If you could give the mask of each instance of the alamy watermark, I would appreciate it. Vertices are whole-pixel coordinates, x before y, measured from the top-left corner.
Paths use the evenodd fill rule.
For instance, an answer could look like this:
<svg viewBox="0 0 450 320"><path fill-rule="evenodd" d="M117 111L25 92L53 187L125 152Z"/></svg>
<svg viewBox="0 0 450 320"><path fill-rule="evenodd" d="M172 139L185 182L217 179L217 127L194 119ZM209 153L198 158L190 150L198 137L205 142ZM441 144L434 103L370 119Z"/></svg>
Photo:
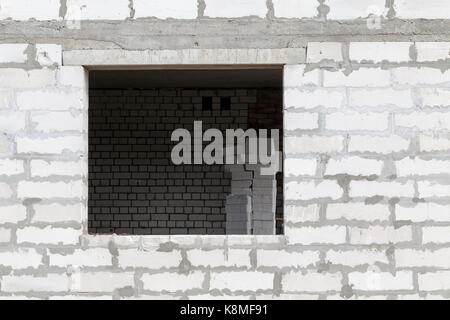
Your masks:
<svg viewBox="0 0 450 320"><path fill-rule="evenodd" d="M225 129L225 140L222 132L218 129L211 128L203 132L202 121L194 121L194 137L192 137L191 132L183 128L179 128L173 131L171 137L171 141L179 142L173 148L171 154L171 160L175 165L186 164L246 164L261 165L261 175L272 175L280 171L281 157L281 152L279 152L279 129L270 129L270 137L268 137L268 129L259 129L258 132L254 129ZM210 142L208 143L203 150L204 142Z"/></svg>
<svg viewBox="0 0 450 320"><path fill-rule="evenodd" d="M368 29L374 30L383 28L382 27L382 18L386 16L387 14L388 9L387 8L374 5L372 5L367 8L367 12L368 16L366 20L366 24Z"/></svg>
<svg viewBox="0 0 450 320"><path fill-rule="evenodd" d="M84 10L86 6L72 5L68 5L70 6L67 6L66 18L65 22L68 29L81 29L81 22L83 19L83 10Z"/></svg>

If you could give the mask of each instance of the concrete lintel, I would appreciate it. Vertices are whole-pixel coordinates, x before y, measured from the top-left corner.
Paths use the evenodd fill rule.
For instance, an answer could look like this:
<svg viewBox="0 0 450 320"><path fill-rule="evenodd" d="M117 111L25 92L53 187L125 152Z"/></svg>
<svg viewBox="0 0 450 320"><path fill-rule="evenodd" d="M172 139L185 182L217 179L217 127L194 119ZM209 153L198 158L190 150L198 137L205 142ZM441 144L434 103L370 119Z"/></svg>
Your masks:
<svg viewBox="0 0 450 320"><path fill-rule="evenodd" d="M88 67L90 69L103 69L130 68L130 66L140 66L144 67L155 66L172 66L183 65L187 66L206 65L238 65L249 68L256 67L253 65L263 65L267 67L286 64L298 64L305 63L306 59L306 48L282 48L280 49L191 49L169 50L124 50L120 49L104 50L72 50L63 52L63 64L67 66L75 66L80 65Z"/></svg>

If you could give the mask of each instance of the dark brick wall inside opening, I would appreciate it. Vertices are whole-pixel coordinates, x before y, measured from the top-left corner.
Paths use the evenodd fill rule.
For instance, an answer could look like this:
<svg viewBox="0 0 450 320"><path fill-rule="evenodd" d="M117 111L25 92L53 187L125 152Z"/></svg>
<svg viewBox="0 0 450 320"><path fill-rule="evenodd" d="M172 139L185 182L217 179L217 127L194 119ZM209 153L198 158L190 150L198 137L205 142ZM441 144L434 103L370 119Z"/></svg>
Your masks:
<svg viewBox="0 0 450 320"><path fill-rule="evenodd" d="M223 130L231 128L278 128L282 127L281 90L267 89L156 89L152 90L90 90L89 123L89 216L88 226L90 233L145 234L225 234L225 200L230 191L230 174L225 171L223 165L174 165L170 158L172 147L177 143L169 140L174 129L185 128L192 132L193 121L203 121L203 129L216 128ZM282 218L282 180L278 179L277 217ZM212 97L212 110L204 110L202 105L203 97ZM220 105L221 97L230 97L230 109ZM281 220L277 221L277 233L282 233Z"/></svg>

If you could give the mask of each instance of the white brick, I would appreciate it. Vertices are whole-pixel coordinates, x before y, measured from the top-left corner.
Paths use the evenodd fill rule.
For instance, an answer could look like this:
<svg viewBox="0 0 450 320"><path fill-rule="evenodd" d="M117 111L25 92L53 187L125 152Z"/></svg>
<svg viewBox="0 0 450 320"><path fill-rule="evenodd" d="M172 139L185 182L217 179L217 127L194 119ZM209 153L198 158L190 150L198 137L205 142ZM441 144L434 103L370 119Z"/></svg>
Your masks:
<svg viewBox="0 0 450 320"><path fill-rule="evenodd" d="M423 5L423 1L419 0L396 0L394 4L394 8L396 12L396 17L404 19L450 19L450 14L448 8L448 4L446 1L438 0L428 0L426 6Z"/></svg>
<svg viewBox="0 0 450 320"><path fill-rule="evenodd" d="M84 215L87 210L81 203L71 205L51 204L36 204L33 206L34 210L34 214L32 218L32 222L39 222L52 223L65 222L63 223L72 222L76 222L81 223L83 219Z"/></svg>
<svg viewBox="0 0 450 320"><path fill-rule="evenodd" d="M2 244L7 243L11 241L11 229L7 229L7 228L0 227L0 244Z"/></svg>
<svg viewBox="0 0 450 320"><path fill-rule="evenodd" d="M412 230L411 226L404 226L396 229L396 228L390 226L386 227L378 226L371 226L373 227L365 228L351 227L349 232L351 244L363 245L382 244L396 243L407 242L412 240Z"/></svg>
<svg viewBox="0 0 450 320"><path fill-rule="evenodd" d="M206 5L204 16L214 18L221 18L219 17L229 18L251 16L256 16L261 18L265 18L267 12L266 1L264 0L228 0L225 7L222 0L204 0Z"/></svg>
<svg viewBox="0 0 450 320"><path fill-rule="evenodd" d="M27 215L25 206L18 204L15 205L5 206L0 207L0 224L9 223L17 223L26 219Z"/></svg>
<svg viewBox="0 0 450 320"><path fill-rule="evenodd" d="M283 71L283 86L286 88L292 87L311 86L318 86L320 83L319 79L320 75L320 69L315 69L310 71L306 71L306 65L285 65Z"/></svg>
<svg viewBox="0 0 450 320"><path fill-rule="evenodd" d="M348 298L341 296L341 294L335 294L327 295L326 300L335 301L343 301L362 300L388 300L389 296L385 295L370 295L370 296L358 294L359 295L352 295L352 296Z"/></svg>
<svg viewBox="0 0 450 320"><path fill-rule="evenodd" d="M65 267L69 266L84 267L89 267L112 266L112 257L108 249L104 248L96 248L94 249L90 249L84 250L76 249L73 253L65 254L55 254L49 253L49 265L52 266Z"/></svg>
<svg viewBox="0 0 450 320"><path fill-rule="evenodd" d="M23 21L30 19L43 20L58 20L61 18L59 17L60 1L58 0L38 0L40 1L32 0L2 0L0 14L0 19L4 19L11 18L14 20Z"/></svg>
<svg viewBox="0 0 450 320"><path fill-rule="evenodd" d="M371 68L362 68L353 71L348 75L346 75L341 71L334 72L330 71L324 71L324 87L340 87L344 86L349 87L384 87L390 85L390 73L388 70L384 70Z"/></svg>
<svg viewBox="0 0 450 320"><path fill-rule="evenodd" d="M439 244L450 243L450 227L440 227L437 226L433 227L423 227L422 230L422 242L425 243L437 243Z"/></svg>
<svg viewBox="0 0 450 320"><path fill-rule="evenodd" d="M312 18L318 15L318 11L317 9L318 5L315 1L307 0L272 0L273 5L274 9L274 13L275 17L280 18Z"/></svg>
<svg viewBox="0 0 450 320"><path fill-rule="evenodd" d="M0 134L0 153L4 153L12 151L11 150L11 145L12 145L11 141L6 135L2 134ZM1 191L0 193L0 198L1 196Z"/></svg>
<svg viewBox="0 0 450 320"><path fill-rule="evenodd" d="M175 244L185 246L193 246L199 242L196 241L200 241L199 237L192 237L192 235L184 235L181 234L177 235L171 235L169 240ZM152 244L157 246L155 247L159 247L159 243L161 242L170 241L168 240L162 241L163 237L165 236L160 236L159 241L157 236L153 236L152 238L156 241L151 241L147 242L148 239L144 239L143 243L145 244L144 248L148 248L152 247ZM218 235L215 239L219 239ZM211 235L210 239L214 238ZM149 244L147 247L147 243Z"/></svg>
<svg viewBox="0 0 450 320"><path fill-rule="evenodd" d="M239 249L219 250L210 250L206 251L195 249L187 251L187 257L190 263L194 266L220 267L251 267L250 258L250 250Z"/></svg>
<svg viewBox="0 0 450 320"><path fill-rule="evenodd" d="M443 295L435 294L436 295L432 294L427 294L423 296L422 300L447 300ZM400 297L399 295L398 297Z"/></svg>
<svg viewBox="0 0 450 320"><path fill-rule="evenodd" d="M440 112L427 113L421 112L415 112L410 114L399 114L395 115L395 122L397 126L404 127L413 128L421 130L444 130L448 131L450 127L450 113Z"/></svg>
<svg viewBox="0 0 450 320"><path fill-rule="evenodd" d="M25 89L38 88L43 88L47 86L54 85L56 82L56 72L47 68L41 69L36 69L28 71L22 69L4 68L0 70L0 87L13 88L21 88ZM16 95L21 97L21 92Z"/></svg>
<svg viewBox="0 0 450 320"><path fill-rule="evenodd" d="M343 142L344 140L342 136L308 136L305 135L297 137L285 137L285 154L299 154L322 153L332 153L339 152L343 150Z"/></svg>
<svg viewBox="0 0 450 320"><path fill-rule="evenodd" d="M450 148L450 140L445 138L434 137L420 134L422 135L419 135L420 147L420 151L424 152L441 151L449 150Z"/></svg>
<svg viewBox="0 0 450 320"><path fill-rule="evenodd" d="M38 139L23 137L25 138L17 138L17 153L26 153L49 154L60 154L66 150L70 152L81 152L85 150L85 143L83 140L82 136L63 136L65 137L50 138Z"/></svg>
<svg viewBox="0 0 450 320"><path fill-rule="evenodd" d="M446 300L443 296L439 295L425 294L425 296L422 292L422 295L417 294L397 295L397 300L404 300L408 301L413 300Z"/></svg>
<svg viewBox="0 0 450 320"><path fill-rule="evenodd" d="M312 227L290 228L286 230L287 239L289 244L296 243L305 245L316 244L341 244L346 242L346 227L342 226L326 226L324 227L318 227L316 228Z"/></svg>
<svg viewBox="0 0 450 320"><path fill-rule="evenodd" d="M362 18L368 17L371 14L381 16L385 9L385 0L326 0L324 3L330 7L330 11L327 15L327 19L332 20L342 20Z"/></svg>
<svg viewBox="0 0 450 320"><path fill-rule="evenodd" d="M111 300L113 299L112 295L100 295L102 296L94 295L96 296L88 295L60 295L58 296L50 296L49 295L48 300L56 300L60 301L69 300Z"/></svg>
<svg viewBox="0 0 450 320"><path fill-rule="evenodd" d="M141 278L143 285L144 290L170 292L184 291L194 289L201 289L205 278L205 274L200 271L193 271L187 274L172 273L166 272L167 273L147 274L143 274Z"/></svg>
<svg viewBox="0 0 450 320"><path fill-rule="evenodd" d="M326 167L325 175L331 175L346 174L356 176L361 176L380 175L383 167L383 162L378 160L368 159L363 158L354 156L338 159L332 158L327 162ZM285 170L287 169L285 163Z"/></svg>
<svg viewBox="0 0 450 320"><path fill-rule="evenodd" d="M14 269L38 268L42 262L42 255L38 253L33 249L20 249L13 251L4 251L0 252L0 266L10 267Z"/></svg>
<svg viewBox="0 0 450 320"><path fill-rule="evenodd" d="M344 219L349 220L372 221L384 221L388 219L390 214L389 207L386 205L379 204L367 205L363 203L335 203L327 205L326 215L328 220Z"/></svg>
<svg viewBox="0 0 450 320"><path fill-rule="evenodd" d="M72 108L81 109L84 107L84 93L80 90L74 90L70 91L64 90L51 90L30 91L18 92L17 95L17 104L19 109L30 110L68 110Z"/></svg>
<svg viewBox="0 0 450 320"><path fill-rule="evenodd" d="M431 291L450 290L450 271L438 271L436 272L418 273L418 280L419 290L424 291Z"/></svg>
<svg viewBox="0 0 450 320"><path fill-rule="evenodd" d="M111 240L120 245L121 247L134 246L136 245L136 240L132 237L123 235L119 237L114 236L108 237L90 237L90 246L107 246ZM143 245L139 245L144 249L155 250L159 249L162 243L170 242L172 237L176 237L177 236L161 235L154 235L151 237L140 237L140 241ZM180 235L187 239L186 243L189 247L189 245L194 245L195 241L195 240L199 240L198 237L190 237L193 241L190 243L186 235ZM179 242L176 244L180 244Z"/></svg>
<svg viewBox="0 0 450 320"><path fill-rule="evenodd" d="M343 101L343 95L341 92L333 90L318 89L314 90L303 90L291 88L284 89L284 108L299 108L310 109L318 107L333 108L341 108Z"/></svg>
<svg viewBox="0 0 450 320"><path fill-rule="evenodd" d="M365 273L359 272L352 272L348 274L349 279L349 283L355 290L372 291L383 291L406 290L413 290L413 273L409 271L398 271L394 274L386 272L376 272L370 271Z"/></svg>
<svg viewBox="0 0 450 320"><path fill-rule="evenodd" d="M5 109L10 107L11 95L12 94L8 91L0 91L0 109Z"/></svg>
<svg viewBox="0 0 450 320"><path fill-rule="evenodd" d="M15 295L2 296L2 299L7 300L39 300L43 300L43 299L32 297L20 295L14 294Z"/></svg>
<svg viewBox="0 0 450 320"><path fill-rule="evenodd" d="M398 176L431 175L436 174L450 174L450 161L437 160L433 159L429 160L425 160L417 158L412 159L408 157L396 162L397 172Z"/></svg>
<svg viewBox="0 0 450 320"><path fill-rule="evenodd" d="M86 88L87 84L86 82L87 74L86 70L80 66L63 66L58 69L57 73L57 77L59 85L63 86L67 86L77 88Z"/></svg>
<svg viewBox="0 0 450 320"><path fill-rule="evenodd" d="M260 294L262 295L257 295L255 296L256 300L319 300L319 295L317 294L290 294L268 295Z"/></svg>
<svg viewBox="0 0 450 320"><path fill-rule="evenodd" d="M143 267L152 269L156 269L176 267L181 263L181 255L179 251L164 252L152 251L146 251L134 249L128 249L124 250L119 250L119 254L118 261L119 267L123 268L132 267Z"/></svg>
<svg viewBox="0 0 450 320"><path fill-rule="evenodd" d="M273 286L274 274L270 273L261 272L255 271L247 272L249 271L239 271L235 272L211 272L210 288L222 290L227 289L231 291L245 291L268 290L272 290Z"/></svg>
<svg viewBox="0 0 450 320"><path fill-rule="evenodd" d="M295 181L289 182L285 184L285 191L284 195L286 200L309 200L317 198L330 198L334 200L341 198L343 194L342 188L334 181L326 180L317 183L313 181L306 182L306 181L299 182Z"/></svg>
<svg viewBox="0 0 450 320"><path fill-rule="evenodd" d="M9 176L16 175L24 173L24 161L22 160L0 159L0 176L5 175Z"/></svg>
<svg viewBox="0 0 450 320"><path fill-rule="evenodd" d="M67 13L64 20L124 20L130 16L129 1L127 0L108 0L107 7L103 3L99 1L79 0L67 0Z"/></svg>
<svg viewBox="0 0 450 320"><path fill-rule="evenodd" d="M315 251L306 251L302 252L273 250L257 250L257 263L259 267L276 267L280 268L287 267L298 268L311 266L319 262L320 258L319 256L319 252Z"/></svg>
<svg viewBox="0 0 450 320"><path fill-rule="evenodd" d="M419 181L418 184L419 197L450 197L450 185L445 185L433 182L427 181Z"/></svg>
<svg viewBox="0 0 450 320"><path fill-rule="evenodd" d="M41 66L61 66L62 62L62 50L61 45L53 44L36 44L36 59Z"/></svg>
<svg viewBox="0 0 450 320"><path fill-rule="evenodd" d="M348 103L350 107L377 107L386 106L391 107L410 108L414 107L414 105L411 94L411 90L400 90L388 88L384 89L361 89L349 88L349 99Z"/></svg>
<svg viewBox="0 0 450 320"><path fill-rule="evenodd" d="M285 112L284 115L285 122L284 129L287 130L310 130L318 128L318 113L308 113L304 112L300 113L289 112Z"/></svg>
<svg viewBox="0 0 450 320"><path fill-rule="evenodd" d="M27 55L24 51L28 48L28 44L0 44L0 63L25 63L27 60ZM0 10L0 16L2 15L3 9L2 7Z"/></svg>
<svg viewBox="0 0 450 320"><path fill-rule="evenodd" d="M368 250L354 250L342 251L332 250L327 252L325 260L332 263L334 265L343 265L353 267L364 265L372 265L380 263L385 264L389 263L386 253L384 251L380 251L373 249Z"/></svg>
<svg viewBox="0 0 450 320"><path fill-rule="evenodd" d="M320 208L317 204L313 204L308 206L297 206L293 205L285 206L284 217L285 222L298 223L317 221L319 220Z"/></svg>
<svg viewBox="0 0 450 320"><path fill-rule="evenodd" d="M365 114L357 113L333 113L331 114L327 114L325 118L325 128L329 130L343 130L347 131L356 130L381 131L388 129L389 119L389 113L363 113Z"/></svg>
<svg viewBox="0 0 450 320"><path fill-rule="evenodd" d="M406 62L410 61L409 50L412 44L413 43L407 42L351 42L349 48L349 56L350 60L359 62L364 61L371 61L377 63L384 61L395 62Z"/></svg>
<svg viewBox="0 0 450 320"><path fill-rule="evenodd" d="M68 291L69 287L69 279L66 274L49 274L45 276L39 276L35 277L30 275L11 275L2 277L2 292L64 292Z"/></svg>
<svg viewBox="0 0 450 320"><path fill-rule="evenodd" d="M130 272L119 272L115 273L111 272L77 272L71 276L70 292L112 292L117 289L129 287L134 287L134 273Z"/></svg>
<svg viewBox="0 0 450 320"><path fill-rule="evenodd" d="M315 159L305 159L287 158L284 162L284 172L286 177L293 176L300 176L305 175L314 176L316 172L317 164L317 160Z"/></svg>
<svg viewBox="0 0 450 320"><path fill-rule="evenodd" d="M265 235L255 235L257 236L252 238L256 241L257 245L278 245L280 244L284 241L283 236ZM238 244L239 239L241 239L242 239L242 236L239 238L239 236L235 236L234 243L235 245ZM230 245L230 236L228 236L228 245ZM241 244L248 245L250 244L245 241L245 242Z"/></svg>
<svg viewBox="0 0 450 320"><path fill-rule="evenodd" d="M197 19L197 0L133 0L133 7L135 11L134 18L151 17L155 17L161 19L173 18L176 19Z"/></svg>
<svg viewBox="0 0 450 320"><path fill-rule="evenodd" d="M330 60L334 61L339 62L343 60L342 51L342 44L338 42L309 42L307 46L307 63L317 63L323 60Z"/></svg>
<svg viewBox="0 0 450 320"><path fill-rule="evenodd" d="M429 250L403 249L395 249L395 264L397 268L414 267L450 268L450 249L444 248L445 249Z"/></svg>
<svg viewBox="0 0 450 320"><path fill-rule="evenodd" d="M409 220L413 222L435 221L440 222L445 222L450 221L450 210L449 206L430 203L419 203L413 207L409 207L397 206L395 210L396 220Z"/></svg>
<svg viewBox="0 0 450 320"><path fill-rule="evenodd" d="M446 107L450 106L450 90L447 90L439 88L423 88L419 90L422 98L422 105L424 106L439 107Z"/></svg>
<svg viewBox="0 0 450 320"><path fill-rule="evenodd" d="M445 60L450 58L450 42L416 42L415 45L417 52L417 61L422 62L426 61L430 61Z"/></svg>
<svg viewBox="0 0 450 320"><path fill-rule="evenodd" d="M0 183L0 199L7 199L12 197L13 193L13 192L9 184L1 182Z"/></svg>
<svg viewBox="0 0 450 320"><path fill-rule="evenodd" d="M349 197L365 197L384 196L389 198L400 197L414 197L414 184L411 180L404 183L392 181L390 182L368 181L351 181L349 189Z"/></svg>
<svg viewBox="0 0 450 320"><path fill-rule="evenodd" d="M81 198L83 189L83 183L80 179L75 181L66 182L42 182L20 181L18 187L17 195L19 199L28 198L42 198L46 199L57 198Z"/></svg>
<svg viewBox="0 0 450 320"><path fill-rule="evenodd" d="M387 136L379 137L363 135L355 135L350 137L350 140L348 148L348 152L370 152L383 154L387 154L395 152L400 152L409 149L410 141L399 136Z"/></svg>
<svg viewBox="0 0 450 320"><path fill-rule="evenodd" d="M342 277L341 273L312 273L312 272L304 274L301 272L296 271L292 271L288 273L283 275L281 284L284 292L317 292L340 291L342 287Z"/></svg>
<svg viewBox="0 0 450 320"><path fill-rule="evenodd" d="M86 174L87 168L82 167L86 165L85 161L70 162L64 161L55 161L35 160L31 160L30 164L32 177L49 177L54 175L61 176L76 176Z"/></svg>
<svg viewBox="0 0 450 320"><path fill-rule="evenodd" d="M250 300L252 296L248 295L218 295L209 293L207 294L202 294L191 296L190 295L189 300ZM170 298L168 299L172 299L174 298Z"/></svg>
<svg viewBox="0 0 450 320"><path fill-rule="evenodd" d="M403 85L403 84L416 85L422 84L429 85L445 83L450 82L450 72L449 70L442 72L441 70L432 68L425 67L421 68L405 67L393 68L392 70L394 82Z"/></svg>
<svg viewBox="0 0 450 320"><path fill-rule="evenodd" d="M17 132L25 129L26 118L25 117L25 113L21 112L9 112L5 113L3 112L1 113L0 114L0 127L3 133L17 133Z"/></svg>
<svg viewBox="0 0 450 320"><path fill-rule="evenodd" d="M44 228L40 228L31 226L29 227L21 228L16 231L17 237L17 243L50 244L74 245L79 243L79 237L83 231L79 230L70 228L53 228L49 226Z"/></svg>

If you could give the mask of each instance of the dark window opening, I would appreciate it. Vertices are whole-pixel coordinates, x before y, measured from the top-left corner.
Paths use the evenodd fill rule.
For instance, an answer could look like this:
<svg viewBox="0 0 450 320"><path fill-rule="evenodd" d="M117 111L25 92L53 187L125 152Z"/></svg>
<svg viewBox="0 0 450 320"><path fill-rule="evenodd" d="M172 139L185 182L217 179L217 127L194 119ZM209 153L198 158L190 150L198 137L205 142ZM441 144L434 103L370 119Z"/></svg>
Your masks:
<svg viewBox="0 0 450 320"><path fill-rule="evenodd" d="M229 97L221 97L220 100L220 106L221 110L230 110L231 108L231 98Z"/></svg>
<svg viewBox="0 0 450 320"><path fill-rule="evenodd" d="M282 70L280 66L266 69L218 70L124 70L90 71L89 114L89 172L88 231L92 234L233 234L283 234L283 176L281 171L272 176L261 176L259 171L244 164L174 164L171 157L172 148L178 143L171 140L173 130L184 128L194 136L194 121L202 121L202 130L219 129L225 138L225 129L279 129L279 151L282 152ZM202 141L202 151L211 142Z"/></svg>
<svg viewBox="0 0 450 320"><path fill-rule="evenodd" d="M213 106L212 97L202 97L202 107L203 111L212 111Z"/></svg>

